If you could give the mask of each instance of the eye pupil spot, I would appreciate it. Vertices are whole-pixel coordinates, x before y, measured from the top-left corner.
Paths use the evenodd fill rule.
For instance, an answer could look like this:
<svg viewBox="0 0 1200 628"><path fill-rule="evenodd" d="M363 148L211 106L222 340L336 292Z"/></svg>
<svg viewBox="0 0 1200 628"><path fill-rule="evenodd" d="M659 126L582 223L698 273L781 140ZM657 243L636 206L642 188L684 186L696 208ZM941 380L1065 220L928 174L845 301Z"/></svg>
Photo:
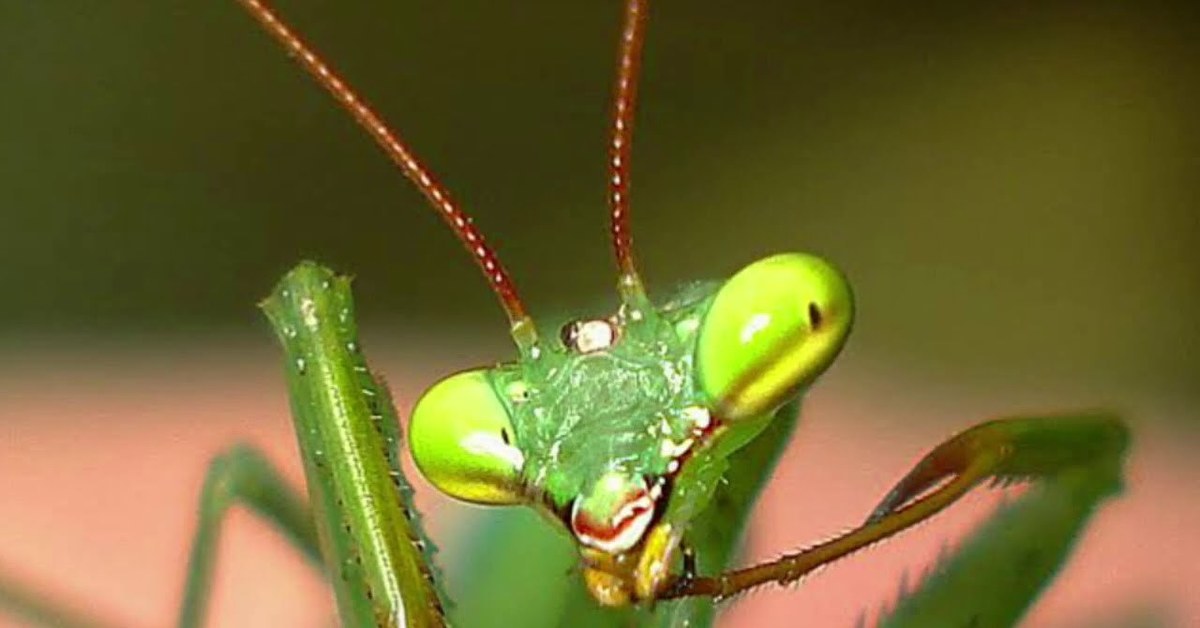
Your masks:
<svg viewBox="0 0 1200 628"><path fill-rule="evenodd" d="M511 445L511 439L507 430L501 429L501 438L505 445Z"/></svg>
<svg viewBox="0 0 1200 628"><path fill-rule="evenodd" d="M807 311L811 330L817 330L821 325L823 321L823 315L815 302L811 302L808 304Z"/></svg>

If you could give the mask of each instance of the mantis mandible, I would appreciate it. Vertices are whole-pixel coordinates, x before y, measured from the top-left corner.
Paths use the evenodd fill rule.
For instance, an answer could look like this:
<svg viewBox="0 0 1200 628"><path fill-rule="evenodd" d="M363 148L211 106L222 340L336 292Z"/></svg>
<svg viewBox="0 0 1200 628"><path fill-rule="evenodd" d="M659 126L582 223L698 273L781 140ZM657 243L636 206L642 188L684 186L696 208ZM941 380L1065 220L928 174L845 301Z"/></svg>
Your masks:
<svg viewBox="0 0 1200 628"><path fill-rule="evenodd" d="M262 304L284 349L293 415L307 480L308 497L297 494L256 450L237 447L214 461L207 475L178 624L203 625L222 518L230 505L240 501L268 519L330 577L342 623L349 626L434 626L446 624L447 604L437 582L425 535L417 524L399 459L402 441L429 482L451 497L478 504L530 506L577 547L578 598L564 601L558 623L588 624L705 625L712 621L714 602L763 585L794 583L815 569L926 520L985 480L1039 479L1040 488L988 525L1010 533L983 532L902 604L890 620L896 625L1008 625L1015 622L1055 571L1098 502L1119 490L1128 433L1121 419L1099 411L983 422L938 445L895 485L859 527L832 539L764 564L730 571L742 526L796 424L801 396L839 355L853 326L854 300L848 281L834 266L816 256L788 252L751 263L724 283L693 283L667 299L651 300L636 268L630 226L631 146L648 1L626 0L619 48L608 158L611 237L618 268L619 305L614 314L579 318L551 335L541 334L499 258L450 195L409 148L340 77L260 0L238 1L357 120L440 214L480 268L507 315L518 358L494 367L461 371L433 385L414 406L405 440L387 388L365 363L356 332L349 281L312 262L297 265ZM1001 562L1032 540L1041 541L1021 558L1022 577L1007 582ZM959 591L981 579L995 593L989 606Z"/></svg>

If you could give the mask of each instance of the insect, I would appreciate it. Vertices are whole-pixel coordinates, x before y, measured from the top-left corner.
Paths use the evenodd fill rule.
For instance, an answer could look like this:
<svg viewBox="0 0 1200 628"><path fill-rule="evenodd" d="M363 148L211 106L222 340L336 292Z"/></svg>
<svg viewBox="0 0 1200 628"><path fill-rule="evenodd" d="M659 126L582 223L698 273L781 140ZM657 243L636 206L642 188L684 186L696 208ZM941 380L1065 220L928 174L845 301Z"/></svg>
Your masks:
<svg viewBox="0 0 1200 628"><path fill-rule="evenodd" d="M416 404L406 442L423 473L440 491L477 504L527 504L577 544L581 592L595 602L585 610L601 622L699 625L712 618L712 602L770 582L794 582L810 571L930 517L986 478L1045 478L1044 502L1079 504L1075 513L1050 515L1078 530L1098 500L1117 489L1126 436L1122 422L1101 412L986 422L941 444L891 491L861 525L843 536L763 565L727 572L739 529L797 418L797 400L839 353L852 327L854 304L848 282L833 265L810 255L784 253L751 264L723 284L697 284L657 303L645 292L635 266L629 226L630 151L647 2L627 2L615 91L609 190L620 305L612 315L581 318L548 335L539 332L497 257L447 193L412 153L331 70L260 1L241 3L352 113L433 204L481 267L507 314L519 359L494 368L463 371L435 384ZM418 528L411 523L398 459L399 429L386 388L369 370L358 347L348 282L319 266L303 263L287 276L264 305L285 348L294 416L308 480L308 499L295 495L254 450L236 449L216 461L210 471L179 624L202 624L218 527L227 504L240 499L276 523L306 554L329 571L345 625L438 625L445 611ZM978 626L1013 622L1034 592L1025 592L1025 602L1011 600L997 610L969 609ZM1035 591L1058 563L1052 550L1043 575L1020 580ZM932 580L934 600L956 597ZM1020 521L1038 521L1028 511Z"/></svg>

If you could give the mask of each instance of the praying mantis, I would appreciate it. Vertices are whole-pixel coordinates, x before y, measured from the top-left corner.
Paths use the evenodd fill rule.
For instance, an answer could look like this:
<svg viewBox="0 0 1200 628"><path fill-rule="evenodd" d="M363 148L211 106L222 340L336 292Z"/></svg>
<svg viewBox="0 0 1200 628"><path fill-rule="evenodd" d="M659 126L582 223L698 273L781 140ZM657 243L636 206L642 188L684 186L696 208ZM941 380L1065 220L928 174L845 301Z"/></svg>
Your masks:
<svg viewBox="0 0 1200 628"><path fill-rule="evenodd" d="M1118 490L1127 435L1122 421L1105 413L1013 418L981 424L939 445L896 485L861 526L838 538L765 565L728 572L744 520L797 420L799 398L841 351L853 322L853 299L846 279L828 262L803 254L783 254L753 263L724 284L695 284L670 298L652 301L637 274L629 228L630 148L647 3L632 0L626 5L615 92L609 196L621 307L611 316L578 319L550 337L540 334L502 265L480 234L418 159L331 70L260 1L241 3L351 112L434 205L483 270L507 314L519 359L492 369L465 371L436 384L417 402L404 440L386 388L365 363L355 331L348 281L315 264L303 263L285 277L263 305L285 350L290 394L308 482L308 499L295 494L254 450L235 449L215 461L205 488L180 625L202 624L220 518L230 503L241 500L272 521L330 575L344 625L439 625L449 611L437 587L421 530L412 524L398 457L403 442L431 483L451 496L479 503L529 505L578 546L578 579L556 623L699 625L711 621L715 601L770 582L793 583L810 571L930 517L985 479L1038 478L1039 490L991 524L1020 538L985 533L902 605L892 620L898 625L1002 625L1012 624L1051 575L1098 502ZM954 606L965 597L955 589L981 575L1000 599L997 608ZM1004 555L1020 556L1022 573L1009 597L998 593ZM1032 557L1007 543L1037 541Z"/></svg>

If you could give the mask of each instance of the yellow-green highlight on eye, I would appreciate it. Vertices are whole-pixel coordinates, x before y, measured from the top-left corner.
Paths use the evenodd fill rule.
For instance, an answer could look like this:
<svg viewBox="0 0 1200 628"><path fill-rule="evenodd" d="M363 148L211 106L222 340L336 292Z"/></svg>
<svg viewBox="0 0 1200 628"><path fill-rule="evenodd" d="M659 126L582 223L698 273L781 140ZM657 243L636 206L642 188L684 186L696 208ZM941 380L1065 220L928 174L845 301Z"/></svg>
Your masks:
<svg viewBox="0 0 1200 628"><path fill-rule="evenodd" d="M489 504L512 504L521 502L520 475L525 455L514 445L514 433L508 412L484 370L471 370L452 375L434 384L418 401L413 411L410 426L410 436L413 459L424 475L440 490L449 495L469 502Z"/></svg>
<svg viewBox="0 0 1200 628"><path fill-rule="evenodd" d="M834 360L849 333L853 318L853 297L846 279L836 268L815 256L798 253L788 253L769 257L751 264L736 274L721 287L703 323L697 353L701 386L709 396L718 415L725 420L742 420L769 412L789 399L797 390L811 382Z"/></svg>

